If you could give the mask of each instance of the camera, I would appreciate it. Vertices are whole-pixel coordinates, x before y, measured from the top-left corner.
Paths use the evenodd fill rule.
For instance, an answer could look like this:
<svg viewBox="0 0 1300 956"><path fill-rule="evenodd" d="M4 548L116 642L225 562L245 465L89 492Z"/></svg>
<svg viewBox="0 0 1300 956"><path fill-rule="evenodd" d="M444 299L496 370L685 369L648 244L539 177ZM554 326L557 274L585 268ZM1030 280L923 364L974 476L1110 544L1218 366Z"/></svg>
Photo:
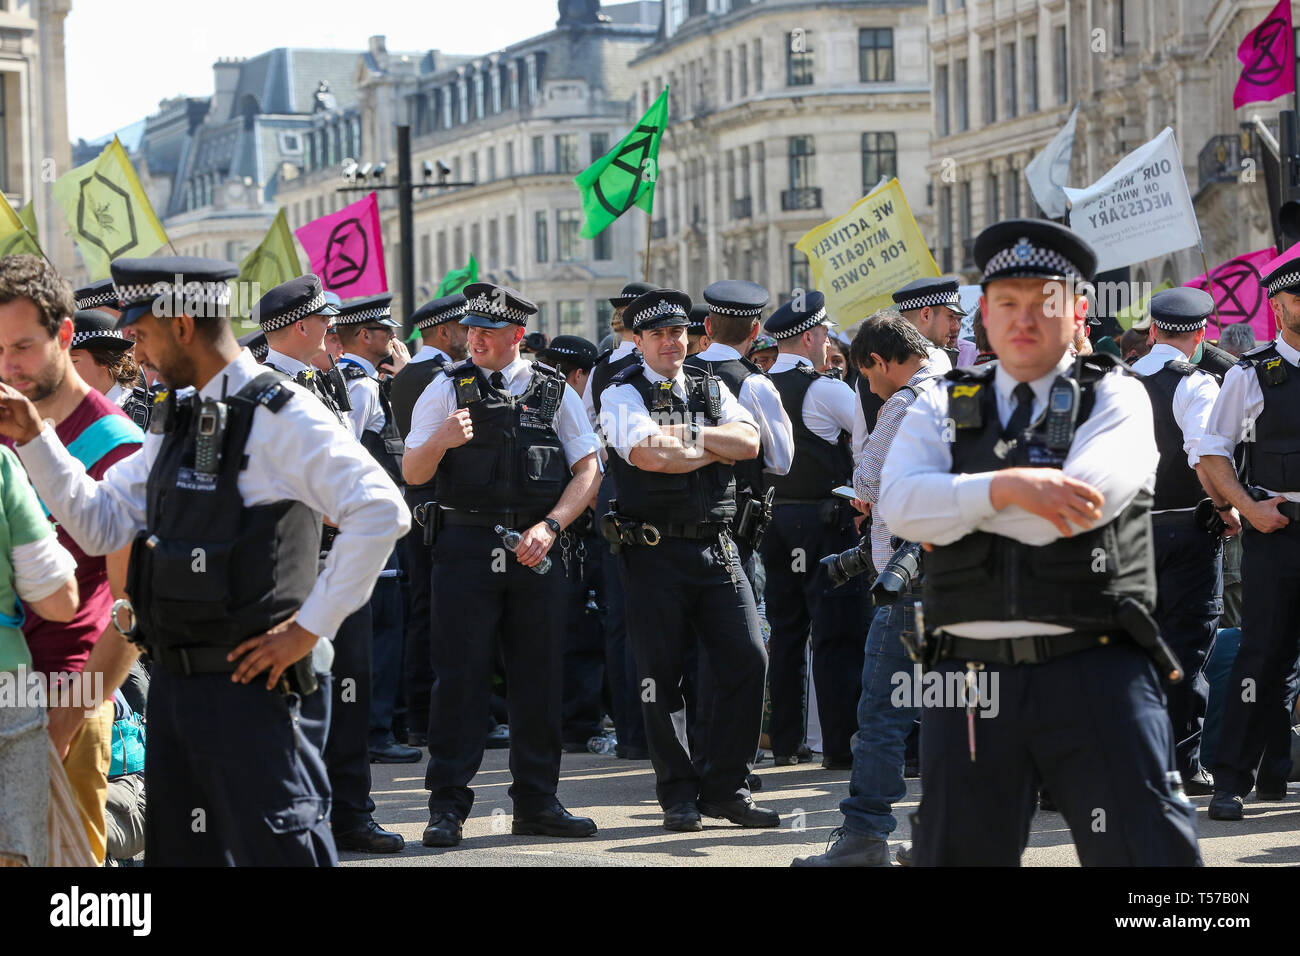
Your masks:
<svg viewBox="0 0 1300 956"><path fill-rule="evenodd" d="M892 604L897 602L901 594L906 593L911 587L919 572L922 549L920 543L912 542L901 542L871 587L870 592L877 605Z"/></svg>
<svg viewBox="0 0 1300 956"><path fill-rule="evenodd" d="M833 586L838 588L849 580L873 567L868 539L864 535L856 546L841 553L829 555L820 559L820 564L825 567Z"/></svg>

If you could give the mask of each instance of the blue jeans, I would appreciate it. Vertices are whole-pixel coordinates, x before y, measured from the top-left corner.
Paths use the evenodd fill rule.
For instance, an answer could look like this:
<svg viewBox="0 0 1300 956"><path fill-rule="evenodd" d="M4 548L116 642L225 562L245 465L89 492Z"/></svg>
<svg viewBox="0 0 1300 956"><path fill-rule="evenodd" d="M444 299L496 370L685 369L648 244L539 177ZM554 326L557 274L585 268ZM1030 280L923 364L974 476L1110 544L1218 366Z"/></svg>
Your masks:
<svg viewBox="0 0 1300 956"><path fill-rule="evenodd" d="M856 834L884 839L897 828L897 821L892 812L893 804L906 797L907 791L903 776L906 739L919 713L918 708L895 706L891 700L895 674L904 674L910 681L913 665L902 645L901 638L904 628L912 626L911 595L904 595L897 604L880 606L874 614L867 636L861 690L857 711L858 729L852 745L853 758L849 794L840 804L846 829Z"/></svg>

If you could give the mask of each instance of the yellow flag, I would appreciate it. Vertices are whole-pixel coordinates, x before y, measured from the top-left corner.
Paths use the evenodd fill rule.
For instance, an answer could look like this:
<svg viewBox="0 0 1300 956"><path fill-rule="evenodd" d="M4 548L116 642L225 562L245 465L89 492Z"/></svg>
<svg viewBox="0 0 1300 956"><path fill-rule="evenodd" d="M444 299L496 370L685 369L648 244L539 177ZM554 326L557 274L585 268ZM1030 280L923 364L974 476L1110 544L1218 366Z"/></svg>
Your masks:
<svg viewBox="0 0 1300 956"><path fill-rule="evenodd" d="M65 211L74 238L92 279L109 278L111 261L118 258L149 256L167 242L166 235L119 140L115 136L96 159L72 170L57 180L53 187L53 194Z"/></svg>
<svg viewBox="0 0 1300 956"><path fill-rule="evenodd" d="M846 329L892 303L892 293L914 279L941 275L926 245L897 179L891 179L854 204L848 212L809 231L794 245L809 258L814 286L825 295L827 311L837 328Z"/></svg>
<svg viewBox="0 0 1300 956"><path fill-rule="evenodd" d="M285 210L281 207L262 242L243 259L232 299L231 314L244 318L250 317L252 309L263 295L273 287L303 274L293 235L287 223Z"/></svg>
<svg viewBox="0 0 1300 956"><path fill-rule="evenodd" d="M19 214L15 212L0 192L0 257L22 254L42 255L33 233L28 232Z"/></svg>

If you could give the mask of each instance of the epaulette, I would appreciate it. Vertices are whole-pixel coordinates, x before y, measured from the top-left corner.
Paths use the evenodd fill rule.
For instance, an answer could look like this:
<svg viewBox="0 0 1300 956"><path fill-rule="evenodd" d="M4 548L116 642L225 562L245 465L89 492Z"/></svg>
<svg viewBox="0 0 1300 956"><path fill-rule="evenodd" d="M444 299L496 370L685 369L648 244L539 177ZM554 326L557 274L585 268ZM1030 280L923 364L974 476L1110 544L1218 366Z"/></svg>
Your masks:
<svg viewBox="0 0 1300 956"><path fill-rule="evenodd" d="M741 362L751 374L758 374L766 376L767 374L764 370L755 363L751 361L743 355L740 359Z"/></svg>
<svg viewBox="0 0 1300 956"><path fill-rule="evenodd" d="M352 362L340 362L337 367L339 368L342 375L347 379L352 380L364 379L370 377L364 369Z"/></svg>
<svg viewBox="0 0 1300 956"><path fill-rule="evenodd" d="M1164 367L1172 370L1177 374L1183 377L1190 376L1200 370L1194 365L1189 362L1178 360L1170 360Z"/></svg>
<svg viewBox="0 0 1300 956"><path fill-rule="evenodd" d="M240 390L236 397L247 397L250 401L263 406L273 413L278 413L293 396L293 391L288 386L289 379L280 372L273 370L267 370L252 380Z"/></svg>
<svg viewBox="0 0 1300 956"><path fill-rule="evenodd" d="M821 374L810 364L799 363L795 365L795 369L808 376L814 378L821 377Z"/></svg>
<svg viewBox="0 0 1300 956"><path fill-rule="evenodd" d="M595 360L595 363L600 363L608 360L612 353L614 348L610 347L599 352Z"/></svg>
<svg viewBox="0 0 1300 956"><path fill-rule="evenodd" d="M640 361L635 361L627 365L615 373L610 380L610 385L621 384L625 384L631 381L634 376L642 371L644 367Z"/></svg>
<svg viewBox="0 0 1300 956"><path fill-rule="evenodd" d="M445 373L450 373L472 365L471 359L467 358L456 362L443 366Z"/></svg>
<svg viewBox="0 0 1300 956"><path fill-rule="evenodd" d="M1256 364L1264 352L1274 348L1275 343L1272 340L1243 353L1236 364L1240 366L1247 367Z"/></svg>
<svg viewBox="0 0 1300 956"><path fill-rule="evenodd" d="M983 382L992 378L997 368L990 363L978 366L966 366L951 369L942 375L943 379L954 382L969 382L976 381Z"/></svg>

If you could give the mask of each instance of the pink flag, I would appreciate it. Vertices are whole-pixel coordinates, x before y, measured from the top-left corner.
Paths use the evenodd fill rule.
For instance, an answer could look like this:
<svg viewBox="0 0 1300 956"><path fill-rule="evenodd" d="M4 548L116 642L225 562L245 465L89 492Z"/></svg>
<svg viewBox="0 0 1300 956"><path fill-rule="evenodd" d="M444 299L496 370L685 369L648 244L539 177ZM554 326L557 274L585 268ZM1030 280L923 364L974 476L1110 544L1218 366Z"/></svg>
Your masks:
<svg viewBox="0 0 1300 956"><path fill-rule="evenodd" d="M324 288L334 292L344 299L388 292L376 193L372 192L363 199L336 212L316 219L294 231L310 259L310 271L320 277Z"/></svg>
<svg viewBox="0 0 1300 956"><path fill-rule="evenodd" d="M1210 271L1209 289L1204 273L1189 281L1184 285L1209 292L1215 301L1218 321L1211 314L1206 337L1218 338L1223 326L1248 321L1258 342L1267 342L1276 337L1275 321L1266 292L1261 283L1261 271L1277 256L1275 248L1270 247L1228 260Z"/></svg>
<svg viewBox="0 0 1300 956"><path fill-rule="evenodd" d="M1290 0L1279 0L1276 6L1256 28L1246 35L1238 49L1237 55L1244 67L1233 94L1234 109L1248 103L1269 101L1295 90L1294 38Z"/></svg>

